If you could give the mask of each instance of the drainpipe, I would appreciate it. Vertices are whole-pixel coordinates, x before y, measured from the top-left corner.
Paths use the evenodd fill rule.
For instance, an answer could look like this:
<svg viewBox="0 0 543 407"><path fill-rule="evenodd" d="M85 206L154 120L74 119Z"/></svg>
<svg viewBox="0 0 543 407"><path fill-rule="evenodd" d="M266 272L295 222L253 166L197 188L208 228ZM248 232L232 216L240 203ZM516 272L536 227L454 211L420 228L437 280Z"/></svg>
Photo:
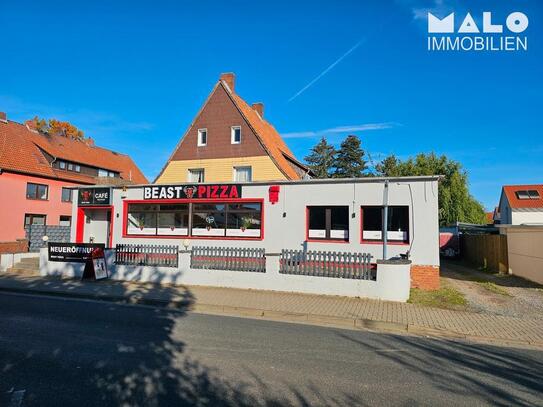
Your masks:
<svg viewBox="0 0 543 407"><path fill-rule="evenodd" d="M383 260L387 260L387 251L388 235L387 231L388 219L388 197L389 181L385 180L384 188L383 207L384 205L383 224L382 228L383 238Z"/></svg>

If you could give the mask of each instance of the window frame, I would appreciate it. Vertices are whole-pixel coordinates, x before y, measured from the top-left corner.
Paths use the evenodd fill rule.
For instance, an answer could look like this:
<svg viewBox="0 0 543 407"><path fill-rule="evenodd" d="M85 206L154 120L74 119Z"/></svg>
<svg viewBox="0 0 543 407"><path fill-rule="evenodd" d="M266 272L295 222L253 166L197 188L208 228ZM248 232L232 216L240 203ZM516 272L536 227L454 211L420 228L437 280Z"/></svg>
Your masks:
<svg viewBox="0 0 543 407"><path fill-rule="evenodd" d="M360 208L360 244L374 244L383 245L383 233L382 229L384 213L384 205L361 205ZM364 208L381 208L381 239L364 239ZM407 232L407 238L403 240L393 240L387 239L387 245L400 245L409 246L411 243L411 217L412 219L411 209L409 205L388 205L389 209L392 208L407 208L407 217L408 215L407 223L408 227Z"/></svg>
<svg viewBox="0 0 543 407"><path fill-rule="evenodd" d="M33 218L36 217L43 217L45 223L41 224L40 223L40 227L42 224L43 226L47 225L47 215L45 214L27 213L25 213L24 215L23 224L25 229L27 227L25 226L33 225ZM26 217L29 216L30 216L31 220L31 223L27 224L26 221Z"/></svg>
<svg viewBox="0 0 543 407"><path fill-rule="evenodd" d="M204 183L205 181L205 168L189 168L187 171L187 182L192 183ZM200 171L202 174L202 180L200 181L193 181L191 175L193 172L197 172L195 171Z"/></svg>
<svg viewBox="0 0 543 407"><path fill-rule="evenodd" d="M123 238L138 238L161 239L178 239L201 240L240 240L259 241L264 239L265 227L265 210L264 199L260 198L243 198L241 199L186 199L160 200L127 200L123 201L123 221L122 234ZM193 224L192 220L193 214L193 204L216 204L225 205L225 213L227 214L227 210L228 205L237 204L260 204L260 234L258 237L254 236L236 236L228 235L228 224L226 215L225 221L224 236L192 235L192 230ZM130 204L162 205L187 204L189 209L189 214L188 235L174 235L128 234L128 209Z"/></svg>
<svg viewBox="0 0 543 407"><path fill-rule="evenodd" d="M68 203L72 203L73 201L73 197L74 189L66 187L61 187L61 202ZM71 191L70 192L70 199L68 200L64 200L64 195L63 197L64 191L65 190Z"/></svg>
<svg viewBox="0 0 543 407"><path fill-rule="evenodd" d="M237 125L235 126L231 126L231 144L236 145L241 144L242 137L241 130L241 126ZM235 141L235 130L238 129L239 129L239 141Z"/></svg>
<svg viewBox="0 0 543 407"><path fill-rule="evenodd" d="M202 128L197 130L197 146L199 147L203 147L207 146L208 135L208 131L207 128ZM201 136L204 131L205 133L205 142L202 142L202 138Z"/></svg>
<svg viewBox="0 0 543 407"><path fill-rule="evenodd" d="M27 182L26 187L26 191L25 195L27 200L46 201L50 200L49 199L49 185L45 184L41 184L32 182ZM28 193L28 189L29 185L33 185L36 186L36 193L34 197L29 197ZM46 188L46 197L42 199L43 198L39 198L38 189L41 185L42 186Z"/></svg>
<svg viewBox="0 0 543 407"><path fill-rule="evenodd" d="M250 165L242 165L238 166L233 166L233 173L234 171L233 177L233 181L236 182L251 182L253 181L253 177L252 166ZM237 178L237 174L239 169L248 169L249 171L250 179L245 181L239 180Z"/></svg>
<svg viewBox="0 0 543 407"><path fill-rule="evenodd" d="M349 205L306 205L306 242L325 243L349 243L351 237L350 226ZM331 237L332 228L331 223L331 209L335 207L347 208L347 238L335 238ZM310 208L325 208L325 238L310 237Z"/></svg>
<svg viewBox="0 0 543 407"><path fill-rule="evenodd" d="M70 227L72 226L72 216L66 215L60 215L59 218L59 226L61 226L62 218L68 218L69 220L69 225L66 225Z"/></svg>

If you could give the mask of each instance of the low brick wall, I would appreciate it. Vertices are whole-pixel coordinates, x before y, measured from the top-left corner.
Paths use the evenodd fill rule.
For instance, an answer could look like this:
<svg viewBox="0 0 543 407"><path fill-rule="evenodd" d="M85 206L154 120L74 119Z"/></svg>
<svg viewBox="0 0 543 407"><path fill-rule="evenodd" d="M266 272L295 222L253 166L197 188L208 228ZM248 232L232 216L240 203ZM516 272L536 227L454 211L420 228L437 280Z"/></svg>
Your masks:
<svg viewBox="0 0 543 407"><path fill-rule="evenodd" d="M28 252L28 241L25 239L18 239L17 241L11 242L0 242L0 254L7 253L19 253Z"/></svg>
<svg viewBox="0 0 543 407"><path fill-rule="evenodd" d="M438 266L416 265L411 265L411 288L419 288L425 290L436 290L440 288L439 272L440 270Z"/></svg>

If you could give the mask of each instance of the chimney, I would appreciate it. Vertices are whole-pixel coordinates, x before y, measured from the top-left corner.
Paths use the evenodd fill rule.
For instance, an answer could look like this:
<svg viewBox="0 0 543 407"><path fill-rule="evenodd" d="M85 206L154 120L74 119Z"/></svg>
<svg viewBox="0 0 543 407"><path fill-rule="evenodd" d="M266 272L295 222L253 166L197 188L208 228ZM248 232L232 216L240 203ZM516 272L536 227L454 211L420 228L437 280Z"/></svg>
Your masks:
<svg viewBox="0 0 543 407"><path fill-rule="evenodd" d="M220 76L220 80L224 82L228 87L232 93L234 93L235 79L235 74L233 73L222 73Z"/></svg>
<svg viewBox="0 0 543 407"><path fill-rule="evenodd" d="M262 102L252 103L252 108L258 113L261 118L263 118L264 114L264 105Z"/></svg>
<svg viewBox="0 0 543 407"><path fill-rule="evenodd" d="M0 112L0 122L8 123L7 122L7 116L5 112Z"/></svg>

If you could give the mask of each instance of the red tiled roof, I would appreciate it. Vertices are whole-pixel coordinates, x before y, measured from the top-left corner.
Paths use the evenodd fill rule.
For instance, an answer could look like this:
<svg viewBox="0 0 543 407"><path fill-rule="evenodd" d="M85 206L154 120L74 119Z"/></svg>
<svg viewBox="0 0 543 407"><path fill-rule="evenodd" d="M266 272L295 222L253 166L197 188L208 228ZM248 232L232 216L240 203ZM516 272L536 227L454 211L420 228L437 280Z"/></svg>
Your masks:
<svg viewBox="0 0 543 407"><path fill-rule="evenodd" d="M82 183L92 184L96 183L95 178L88 175L60 170L52 168L45 156L44 152L56 158L118 172L124 180L134 183L149 183L145 177L129 156L111 151L100 147L92 146L86 143L61 136L51 136L29 130L25 125L11 121L6 122L0 122L0 165L1 169L53 178L57 178Z"/></svg>
<svg viewBox="0 0 543 407"><path fill-rule="evenodd" d="M543 208L543 184L537 184L535 185L517 185L503 186L503 190L511 208ZM539 195L539 199L518 199L516 192L521 191L525 191L528 190L534 190L538 191Z"/></svg>
<svg viewBox="0 0 543 407"><path fill-rule="evenodd" d="M234 93L230 93L235 103L259 138L262 144L281 171L290 179L301 179L300 175L296 172L285 156L290 157L291 161L298 162L291 151L288 147L283 139L272 125L264 119L238 95Z"/></svg>

